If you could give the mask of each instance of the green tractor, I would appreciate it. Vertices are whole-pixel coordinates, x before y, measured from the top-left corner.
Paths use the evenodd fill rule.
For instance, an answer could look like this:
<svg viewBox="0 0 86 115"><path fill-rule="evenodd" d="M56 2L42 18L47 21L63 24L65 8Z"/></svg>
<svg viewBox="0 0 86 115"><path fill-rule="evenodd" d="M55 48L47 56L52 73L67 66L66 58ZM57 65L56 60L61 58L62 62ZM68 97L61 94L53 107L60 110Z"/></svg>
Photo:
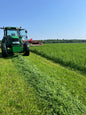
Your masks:
<svg viewBox="0 0 86 115"><path fill-rule="evenodd" d="M18 52L24 52L24 55L29 56L30 52L27 36L27 30L23 29L20 27L21 28L13 27L2 27L4 28L0 28L1 29L5 30L4 31L4 35L2 40L1 43L2 56L5 57L9 54L12 54ZM23 41L24 39L24 43Z"/></svg>

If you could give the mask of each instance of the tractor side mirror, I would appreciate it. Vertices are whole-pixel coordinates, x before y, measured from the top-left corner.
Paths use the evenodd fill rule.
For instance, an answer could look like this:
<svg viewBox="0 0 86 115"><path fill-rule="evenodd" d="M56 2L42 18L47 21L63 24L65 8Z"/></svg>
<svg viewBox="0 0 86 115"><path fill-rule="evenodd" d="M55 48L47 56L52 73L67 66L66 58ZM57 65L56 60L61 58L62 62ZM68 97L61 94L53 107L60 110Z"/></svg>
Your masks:
<svg viewBox="0 0 86 115"><path fill-rule="evenodd" d="M26 29L25 32L26 33L28 33Z"/></svg>
<svg viewBox="0 0 86 115"><path fill-rule="evenodd" d="M28 36L25 37L28 38Z"/></svg>

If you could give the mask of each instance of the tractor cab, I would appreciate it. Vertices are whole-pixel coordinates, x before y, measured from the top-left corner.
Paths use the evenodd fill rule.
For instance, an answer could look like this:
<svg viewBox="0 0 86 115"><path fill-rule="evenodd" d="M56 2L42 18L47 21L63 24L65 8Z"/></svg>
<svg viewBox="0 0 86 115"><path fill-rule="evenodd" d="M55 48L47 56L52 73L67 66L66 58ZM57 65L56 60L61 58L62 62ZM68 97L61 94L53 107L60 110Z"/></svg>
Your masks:
<svg viewBox="0 0 86 115"><path fill-rule="evenodd" d="M22 52L26 52L26 55L29 55L29 45L27 41L28 41L27 37L28 39L27 34L27 30L23 29L20 27L21 28L13 27L3 27L5 28L0 28L0 29L4 29L4 34L1 44L2 51L2 55L5 55L3 54L7 55L7 53L11 52L9 53ZM23 44L23 40L24 38L25 42ZM4 52L6 53L3 53Z"/></svg>
<svg viewBox="0 0 86 115"><path fill-rule="evenodd" d="M14 27L15 28L11 27L6 27L4 30L4 36L19 36L19 30L18 29Z"/></svg>
<svg viewBox="0 0 86 115"><path fill-rule="evenodd" d="M9 38L9 36L11 40L12 38L12 43L15 44L23 43L23 38L26 42L28 40L27 37L27 31L24 29L13 27L5 27L4 30L4 37L5 37ZM20 41L20 42L19 43L19 41Z"/></svg>

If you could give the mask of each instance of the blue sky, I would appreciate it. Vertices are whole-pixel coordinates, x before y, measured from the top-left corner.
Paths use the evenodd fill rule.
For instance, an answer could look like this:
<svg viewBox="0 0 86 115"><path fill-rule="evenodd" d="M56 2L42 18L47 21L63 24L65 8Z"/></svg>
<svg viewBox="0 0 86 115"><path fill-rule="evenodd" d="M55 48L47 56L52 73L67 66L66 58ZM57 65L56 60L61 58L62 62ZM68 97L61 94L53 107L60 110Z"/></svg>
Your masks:
<svg viewBox="0 0 86 115"><path fill-rule="evenodd" d="M15 26L19 27L21 26L27 29L28 31L28 36L29 38L38 39L61 39L59 38L68 39L77 38L82 39L86 38L86 0L0 0L0 27L5 26ZM0 29L0 40L2 36L2 32Z"/></svg>

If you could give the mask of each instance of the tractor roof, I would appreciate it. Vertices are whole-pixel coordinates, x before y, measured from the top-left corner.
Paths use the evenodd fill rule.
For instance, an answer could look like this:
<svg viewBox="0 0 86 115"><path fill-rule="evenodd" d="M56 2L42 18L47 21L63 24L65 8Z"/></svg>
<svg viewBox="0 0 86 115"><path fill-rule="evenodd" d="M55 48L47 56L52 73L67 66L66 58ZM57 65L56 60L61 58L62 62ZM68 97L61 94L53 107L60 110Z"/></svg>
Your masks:
<svg viewBox="0 0 86 115"><path fill-rule="evenodd" d="M19 26L21 27L0 27L0 29L13 29L23 30L25 30L21 28L23 27Z"/></svg>
<svg viewBox="0 0 86 115"><path fill-rule="evenodd" d="M21 28L15 27L5 27L5 29L19 29Z"/></svg>

